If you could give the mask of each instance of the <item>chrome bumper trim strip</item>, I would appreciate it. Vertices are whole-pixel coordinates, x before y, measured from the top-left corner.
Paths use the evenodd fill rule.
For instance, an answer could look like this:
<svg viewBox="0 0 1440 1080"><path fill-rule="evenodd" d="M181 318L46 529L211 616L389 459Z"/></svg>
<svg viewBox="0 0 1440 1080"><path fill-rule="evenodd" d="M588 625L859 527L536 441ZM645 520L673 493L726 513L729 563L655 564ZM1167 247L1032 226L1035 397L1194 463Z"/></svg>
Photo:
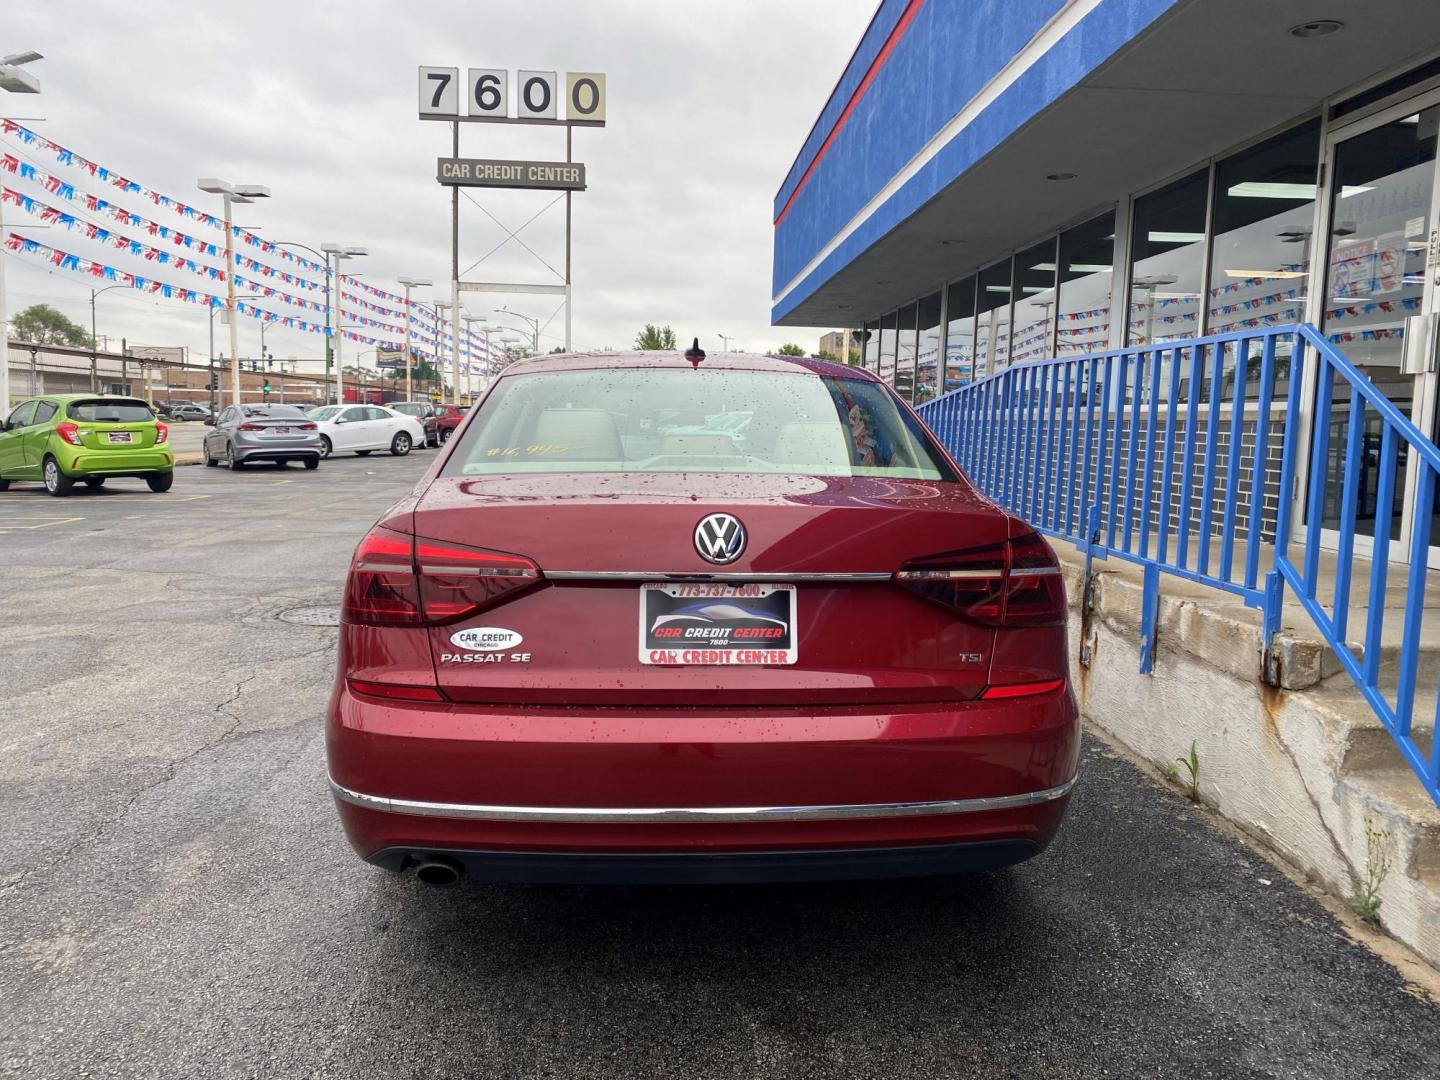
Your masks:
<svg viewBox="0 0 1440 1080"><path fill-rule="evenodd" d="M351 790L329 779L330 788L337 799L366 809L428 817L497 821L535 821L565 823L776 822L819 820L854 820L976 813L1019 808L1055 800L1068 794L1079 777L1074 777L1058 787L1014 795L921 802L765 807L611 808L527 807L426 802L371 795Z"/></svg>
<svg viewBox="0 0 1440 1080"><path fill-rule="evenodd" d="M559 571L544 570L543 577L554 580L635 581L648 582L736 582L812 583L887 581L893 576L887 572L839 573L816 573L686 572Z"/></svg>

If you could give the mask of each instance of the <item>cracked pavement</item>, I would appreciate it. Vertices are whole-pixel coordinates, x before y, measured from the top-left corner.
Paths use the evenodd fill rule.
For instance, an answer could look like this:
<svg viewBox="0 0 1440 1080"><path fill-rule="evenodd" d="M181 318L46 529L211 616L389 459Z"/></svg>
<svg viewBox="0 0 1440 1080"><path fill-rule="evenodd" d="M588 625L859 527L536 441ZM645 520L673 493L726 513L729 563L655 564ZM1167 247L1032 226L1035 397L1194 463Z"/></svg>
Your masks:
<svg viewBox="0 0 1440 1080"><path fill-rule="evenodd" d="M948 1076L1405 1077L1431 1075L1440 1056L1440 1011L1272 866L1096 740L1087 739L1081 780L1063 834L1044 857L1007 872L954 879L801 886L662 888L473 887L434 892L359 863L344 841L324 784L322 713L332 675L335 630L280 621L283 610L336 604L350 550L364 530L433 460L420 452L406 459L331 459L317 472L180 470L172 493L155 497L131 480L59 501L20 486L0 497L0 596L5 646L0 684L0 1075L22 1077L717 1077Z"/></svg>

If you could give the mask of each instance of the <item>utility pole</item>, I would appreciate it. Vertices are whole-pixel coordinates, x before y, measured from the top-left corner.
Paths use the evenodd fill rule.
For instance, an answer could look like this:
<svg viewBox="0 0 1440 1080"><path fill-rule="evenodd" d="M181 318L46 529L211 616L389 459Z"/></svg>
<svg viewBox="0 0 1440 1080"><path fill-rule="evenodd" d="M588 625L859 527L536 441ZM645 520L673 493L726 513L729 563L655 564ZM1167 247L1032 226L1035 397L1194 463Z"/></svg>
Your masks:
<svg viewBox="0 0 1440 1080"><path fill-rule="evenodd" d="M411 289L418 287L428 287L434 284L431 280L400 276L399 281L404 286L404 308L405 322L404 355L406 389L405 400L413 400L413 363L411 327Z"/></svg>

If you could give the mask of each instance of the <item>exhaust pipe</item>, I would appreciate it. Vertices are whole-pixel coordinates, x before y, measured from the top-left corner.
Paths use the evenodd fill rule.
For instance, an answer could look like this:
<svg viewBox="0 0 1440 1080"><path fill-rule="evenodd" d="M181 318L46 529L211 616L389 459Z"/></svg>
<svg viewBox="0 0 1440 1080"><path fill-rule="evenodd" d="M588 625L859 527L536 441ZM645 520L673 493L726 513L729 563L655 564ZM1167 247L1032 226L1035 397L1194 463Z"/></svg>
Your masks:
<svg viewBox="0 0 1440 1080"><path fill-rule="evenodd" d="M457 865L449 860L428 856L421 859L416 865L415 874L418 881L430 886L440 888L452 886L461 878L461 870Z"/></svg>

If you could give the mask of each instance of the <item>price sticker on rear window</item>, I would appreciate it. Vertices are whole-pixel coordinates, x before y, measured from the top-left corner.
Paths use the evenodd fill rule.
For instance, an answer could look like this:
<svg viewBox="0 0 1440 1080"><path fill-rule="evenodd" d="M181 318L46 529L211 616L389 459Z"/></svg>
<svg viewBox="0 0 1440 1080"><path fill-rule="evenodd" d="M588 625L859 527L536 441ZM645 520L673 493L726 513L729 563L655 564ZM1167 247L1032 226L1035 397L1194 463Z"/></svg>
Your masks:
<svg viewBox="0 0 1440 1080"><path fill-rule="evenodd" d="M748 584L726 584L698 582L678 584L644 584L640 596L639 657L641 664L683 666L754 666L795 664L797 658L796 593L794 585Z"/></svg>

